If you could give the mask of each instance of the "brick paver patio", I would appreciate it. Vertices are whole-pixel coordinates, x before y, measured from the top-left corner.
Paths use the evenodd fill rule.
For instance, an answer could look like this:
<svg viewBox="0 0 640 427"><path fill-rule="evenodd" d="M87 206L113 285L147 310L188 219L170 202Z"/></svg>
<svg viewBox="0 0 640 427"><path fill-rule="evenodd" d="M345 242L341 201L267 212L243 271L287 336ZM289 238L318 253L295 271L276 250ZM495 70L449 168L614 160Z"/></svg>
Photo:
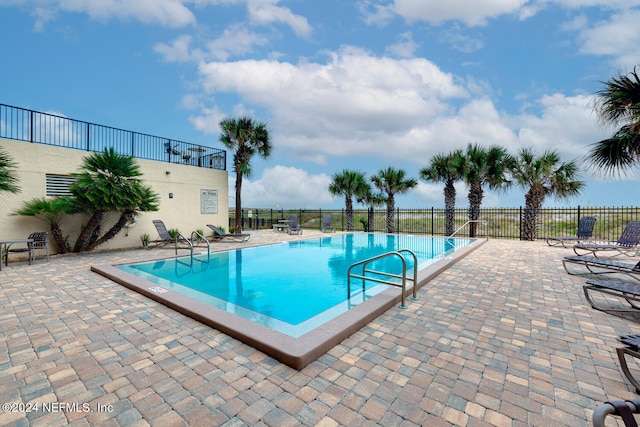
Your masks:
<svg viewBox="0 0 640 427"><path fill-rule="evenodd" d="M619 335L638 332L638 323L595 311L585 302L581 286L584 280L565 274L560 260L572 251L536 242L491 240L420 290L418 302L411 301L407 310L392 309L299 372L236 340L89 271L91 265L171 256L171 250L139 250L53 257L49 263L39 260L32 267L25 263L11 264L0 272L0 404L0 425L33 426L149 426L295 426L299 425L338 426L589 426L593 410L604 401L638 397L619 369L614 349ZM306 231L302 237L268 231L255 233L246 245L317 236L318 232ZM215 249L240 246L217 243Z"/></svg>

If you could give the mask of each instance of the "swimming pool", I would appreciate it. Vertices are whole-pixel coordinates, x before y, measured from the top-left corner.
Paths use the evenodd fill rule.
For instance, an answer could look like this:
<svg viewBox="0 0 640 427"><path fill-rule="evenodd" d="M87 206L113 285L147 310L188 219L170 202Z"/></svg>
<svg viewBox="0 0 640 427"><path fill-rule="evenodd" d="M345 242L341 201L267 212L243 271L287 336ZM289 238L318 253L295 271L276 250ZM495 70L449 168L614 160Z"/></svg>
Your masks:
<svg viewBox="0 0 640 427"><path fill-rule="evenodd" d="M327 341L325 335L344 336L348 331L378 315L399 299L401 291L383 284L366 281L363 292L361 280L347 292L347 270L354 262L399 249L410 249L417 255L419 273L427 272L435 264L448 264L474 246L474 241L467 239L448 239L418 236L356 233L348 233L307 240L247 248L188 257L165 259L127 265L107 266L92 269L169 306L244 341L286 363L289 357L277 357L287 348L272 349L284 341L303 342L318 335ZM399 272L401 264L398 258L378 261L371 267L376 270ZM276 345L262 343L267 336L276 338ZM414 261L407 259L408 271ZM419 277L418 286L427 281ZM344 319L361 319L355 323Z"/></svg>

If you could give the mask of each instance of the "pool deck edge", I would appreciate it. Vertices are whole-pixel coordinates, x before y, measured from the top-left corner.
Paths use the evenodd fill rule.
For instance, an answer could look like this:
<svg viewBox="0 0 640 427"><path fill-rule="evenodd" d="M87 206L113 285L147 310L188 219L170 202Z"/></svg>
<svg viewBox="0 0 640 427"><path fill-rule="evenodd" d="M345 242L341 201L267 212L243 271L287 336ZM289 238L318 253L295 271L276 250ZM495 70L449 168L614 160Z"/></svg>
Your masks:
<svg viewBox="0 0 640 427"><path fill-rule="evenodd" d="M113 265L91 266L91 271L101 275L183 314L241 341L259 350L294 369L301 370L331 349L401 301L401 295L396 288L388 289L298 338L294 338L204 303L172 290L163 288L144 279L126 272ZM478 239L470 244L439 260L419 271L417 287L419 289L447 268L465 257L487 241L483 239ZM412 295L413 283L406 290L406 296Z"/></svg>

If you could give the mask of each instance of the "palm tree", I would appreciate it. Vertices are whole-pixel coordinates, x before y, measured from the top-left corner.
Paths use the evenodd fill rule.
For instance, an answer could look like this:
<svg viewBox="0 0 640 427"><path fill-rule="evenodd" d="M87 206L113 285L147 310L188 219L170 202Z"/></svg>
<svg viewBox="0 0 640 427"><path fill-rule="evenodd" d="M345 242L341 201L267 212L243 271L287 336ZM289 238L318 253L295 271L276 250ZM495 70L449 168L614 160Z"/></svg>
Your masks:
<svg viewBox="0 0 640 427"><path fill-rule="evenodd" d="M347 222L346 227L347 231L353 231L354 226L353 215L353 197L359 197L367 191L368 185L365 179L365 174L359 171L345 169L340 173L334 174L328 189L331 194L335 196L344 196L345 200L346 222Z"/></svg>
<svg viewBox="0 0 640 427"><path fill-rule="evenodd" d="M56 246L56 252L60 254L67 253L70 248L64 236L61 226L62 221L65 216L71 214L78 213L77 206L72 198L61 196L53 199L41 198L36 198L24 203L21 209L15 212L16 215L42 217L43 220L48 223Z"/></svg>
<svg viewBox="0 0 640 427"><path fill-rule="evenodd" d="M633 71L627 75L619 75L604 83L605 87L596 93L595 110L602 122L609 125L620 126L613 137L595 143L589 155L592 165L608 173L618 170L624 171L637 164L640 160L640 78L635 67Z"/></svg>
<svg viewBox="0 0 640 427"><path fill-rule="evenodd" d="M448 237L454 233L455 209L455 201L456 195L455 182L462 179L462 167L464 160L464 155L462 150L457 150L446 155L437 155L432 158L430 165L420 170L420 178L427 181L441 182L445 183L444 193L445 201L445 232Z"/></svg>
<svg viewBox="0 0 640 427"><path fill-rule="evenodd" d="M110 148L101 153L94 153L84 158L81 172L73 175L78 179L69 187L76 203L82 211L90 214L90 218L83 228L73 248L74 253L92 249L116 235L133 216L134 211L157 210L157 195L149 188L143 185L140 179L142 172L132 156L123 155L116 153L114 148ZM114 226L100 237L100 227L105 214L112 211L121 212L121 216Z"/></svg>
<svg viewBox="0 0 640 427"><path fill-rule="evenodd" d="M525 209L522 230L522 239L533 241L536 237L536 225L538 214L546 196L551 195L561 198L573 196L578 194L584 183L578 180L578 168L575 161L561 162L560 158L556 151L547 150L541 155L537 155L532 149L524 148L520 150L511 173L516 184L528 191L525 195Z"/></svg>
<svg viewBox="0 0 640 427"><path fill-rule="evenodd" d="M476 144L469 144L464 155L464 160L462 168L462 176L468 188L469 212L469 221L478 221L482 200L484 196L484 191L483 187L487 186L493 190L505 189L511 184L506 175L513 165L513 157L508 154L505 148L496 146L492 146L487 149ZM475 237L477 223L470 222L470 237Z"/></svg>
<svg viewBox="0 0 640 427"><path fill-rule="evenodd" d="M387 227L387 233L395 233L395 194L403 194L407 192L411 189L417 186L417 180L413 178L406 178L406 174L404 170L400 169L396 169L389 167L378 172L378 174L372 177L371 180L375 186L384 194L384 199L387 209L386 215Z"/></svg>
<svg viewBox="0 0 640 427"><path fill-rule="evenodd" d="M366 191L357 197L357 202L365 205L368 207L367 212L367 232L370 232L374 231L374 208L377 206L381 206L385 203L385 199L383 194L379 192L375 193L371 191L371 187L366 182Z"/></svg>
<svg viewBox="0 0 640 427"><path fill-rule="evenodd" d="M18 180L13 174L13 170L15 169L16 165L9 154L3 149L0 149L0 192L18 193L20 189L18 185Z"/></svg>
<svg viewBox="0 0 640 427"><path fill-rule="evenodd" d="M242 181L244 176L250 177L251 171L251 166L250 161L252 156L257 153L263 158L269 157L272 147L267 127L265 123L255 121L250 118L245 116L237 119L233 118L225 118L219 123L222 130L219 139L229 150L234 150L233 163L233 169L236 174L235 190L236 194L235 217L235 233L242 233L242 218L241 197Z"/></svg>
<svg viewBox="0 0 640 427"><path fill-rule="evenodd" d="M134 190L129 201L129 206L121 212L120 217L112 227L100 237L95 240L88 245L85 250L90 251L101 244L113 238L128 224L133 221L138 212L158 211L159 207L159 196L149 187L147 187L138 182L131 183Z"/></svg>

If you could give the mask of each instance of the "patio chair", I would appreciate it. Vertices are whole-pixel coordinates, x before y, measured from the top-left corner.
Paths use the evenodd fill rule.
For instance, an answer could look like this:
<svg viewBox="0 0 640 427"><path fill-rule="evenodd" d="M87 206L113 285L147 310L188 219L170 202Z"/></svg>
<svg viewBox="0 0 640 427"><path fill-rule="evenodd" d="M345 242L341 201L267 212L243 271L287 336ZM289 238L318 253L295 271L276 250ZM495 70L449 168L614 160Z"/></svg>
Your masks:
<svg viewBox="0 0 640 427"><path fill-rule="evenodd" d="M289 215L289 227L288 232L290 235L295 233L296 234L302 234L302 229L299 224L298 221L297 215Z"/></svg>
<svg viewBox="0 0 640 427"><path fill-rule="evenodd" d="M633 283L614 280L588 280L583 287L584 294L587 300L594 309L610 314L616 315L631 314L640 314L640 306L636 303L640 302L640 284ZM599 293L605 295L614 297L621 300L625 300L629 307L612 304L607 306L598 303L593 297L594 293Z"/></svg>
<svg viewBox="0 0 640 427"><path fill-rule="evenodd" d="M244 242L250 239L250 234L243 233L237 234L235 233L225 234L222 230L215 226L210 224L206 224L213 232L212 241L219 241L228 240L236 242Z"/></svg>
<svg viewBox="0 0 640 427"><path fill-rule="evenodd" d="M45 250L47 262L49 261L48 236L48 232L34 232L27 237L34 240L30 243L26 243L26 247L22 247L12 248L12 244L6 245L5 260L5 265L8 265L9 257L9 253L23 253L28 252L28 258L29 264L35 261L35 249L43 249Z"/></svg>
<svg viewBox="0 0 640 427"><path fill-rule="evenodd" d="M640 335L636 334L630 334L632 335L621 336L617 339L626 346L616 348L616 352L620 363L620 366L624 374L634 387L637 393L640 393L640 384L631 372L627 364L626 355L640 360L640 354L639 350L640 342ZM634 403L636 407L636 412L640 412L640 401L635 401L631 402Z"/></svg>
<svg viewBox="0 0 640 427"><path fill-rule="evenodd" d="M331 214L323 214L322 217L321 232L326 232L330 230L334 232L336 231L336 228L332 225L331 218Z"/></svg>
<svg viewBox="0 0 640 427"><path fill-rule="evenodd" d="M175 237L171 237L167 228L162 220L152 220L153 223L158 233L158 238L154 240L148 242L145 246L148 250L157 247L163 247L169 244L173 244L177 250L180 243L184 243L189 245L188 239L181 234Z"/></svg>
<svg viewBox="0 0 640 427"><path fill-rule="evenodd" d="M581 218L578 223L578 230L576 236L553 236L547 237L546 241L549 246L557 246L561 245L567 248L566 244L569 243L572 245L591 240L596 220L596 216L586 216Z"/></svg>
<svg viewBox="0 0 640 427"><path fill-rule="evenodd" d="M583 256L568 256L563 259L563 265L568 274L577 276L586 275L621 274L627 275L632 278L640 281L640 262L635 264L619 262L614 260ZM584 271L580 272L568 268L568 265L575 266L584 267Z"/></svg>
<svg viewBox="0 0 640 427"><path fill-rule="evenodd" d="M640 251L638 246L640 242L640 221L630 221L625 227L619 239L615 242L604 244L583 244L579 243L573 246L574 252L578 255L585 255L590 253L597 257L598 255L611 256L624 255L633 256L637 255Z"/></svg>
<svg viewBox="0 0 640 427"><path fill-rule="evenodd" d="M640 413L640 399L632 399L634 400L616 401L607 402L597 407L592 416L593 427L605 427L605 423L607 416L611 415L621 417L625 427L639 427L633 415Z"/></svg>

